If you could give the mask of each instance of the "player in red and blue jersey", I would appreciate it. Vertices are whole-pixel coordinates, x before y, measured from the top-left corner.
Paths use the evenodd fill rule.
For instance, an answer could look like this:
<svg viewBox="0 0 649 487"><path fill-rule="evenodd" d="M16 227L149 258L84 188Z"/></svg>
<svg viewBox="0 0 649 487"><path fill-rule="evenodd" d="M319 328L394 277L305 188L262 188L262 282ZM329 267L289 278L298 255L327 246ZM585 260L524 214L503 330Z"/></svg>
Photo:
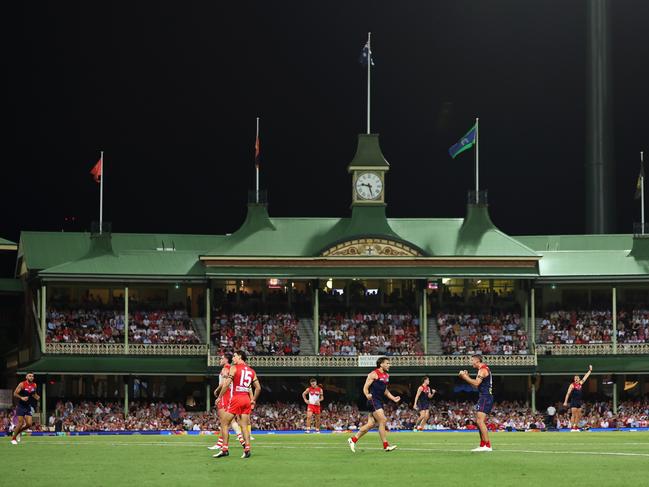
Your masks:
<svg viewBox="0 0 649 487"><path fill-rule="evenodd" d="M422 385L418 387L415 398L413 407L415 410L419 410L419 417L416 422L414 427L414 431L419 431L423 430L430 416L430 401L436 392L436 390L429 387L430 381L428 377L424 377Z"/></svg>
<svg viewBox="0 0 649 487"><path fill-rule="evenodd" d="M480 446L471 451L492 451L486 421L487 415L491 412L494 403L492 375L488 366L484 363L481 355L476 354L471 357L471 363L474 368L479 370L475 379L471 378L467 370L463 370L459 372L459 376L469 384L478 389L479 397L476 406L476 423L478 427L481 439Z"/></svg>
<svg viewBox="0 0 649 487"><path fill-rule="evenodd" d="M582 386L592 373L592 365L589 365L589 369L582 379L577 375L574 376L573 381L569 387L564 400L564 406L568 407L568 401L570 398L571 418L571 431L579 431L579 422L581 418L583 401Z"/></svg>
<svg viewBox="0 0 649 487"><path fill-rule="evenodd" d="M315 416L315 426L314 430L316 433L320 433L320 426L321 404L324 398L323 388L319 387L315 378L311 378L310 381L310 386L302 392L302 397L307 406L306 428L304 433L309 433L311 424L312 417Z"/></svg>
<svg viewBox="0 0 649 487"><path fill-rule="evenodd" d="M235 417L239 417L245 443L242 458L247 458L251 457L250 446L250 431L248 427L252 410L261 391L261 386L254 370L245 363L247 356L244 350L234 353L231 366L221 388L217 402L218 403L226 393L231 394L231 399L221 421L221 433L223 440L223 445L220 452L213 456L218 459L229 455L229 425ZM255 390L252 398L250 396L250 389L252 385Z"/></svg>
<svg viewBox="0 0 649 487"><path fill-rule="evenodd" d="M386 427L387 419L384 412L384 401L386 397L396 403L400 402L400 397L392 395L387 388L389 381L389 375L390 363L387 357L382 357L377 360L377 368L368 375L363 388L363 393L367 399L367 403L370 414L367 423L361 427L356 435L348 439L348 443L351 450L355 453L355 446L359 439L377 424L384 451L391 451L396 449L396 445L389 445L387 438L387 434Z"/></svg>
<svg viewBox="0 0 649 487"><path fill-rule="evenodd" d="M24 381L20 382L15 389L13 396L18 399L18 404L16 410L16 415L18 418L18 424L13 433L11 443L17 445L20 441L22 431L29 429L32 425L32 418L38 401L41 398L37 392L37 385L34 381L34 373L28 373Z"/></svg>

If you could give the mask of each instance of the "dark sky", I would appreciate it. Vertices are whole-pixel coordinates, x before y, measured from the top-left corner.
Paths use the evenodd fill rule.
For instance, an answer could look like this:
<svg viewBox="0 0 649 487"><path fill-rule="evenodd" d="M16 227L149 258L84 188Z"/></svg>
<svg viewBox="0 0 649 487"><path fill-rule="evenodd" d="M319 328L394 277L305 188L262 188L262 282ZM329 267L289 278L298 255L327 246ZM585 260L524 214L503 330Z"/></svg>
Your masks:
<svg viewBox="0 0 649 487"><path fill-rule="evenodd" d="M254 181L252 154L256 116L261 116L262 186L270 191L270 214L277 216L348 216L351 190L346 168L354 153L357 135L365 129L365 73L357 60L369 30L373 32L373 131L380 133L383 151L391 165L386 185L389 217L462 217L466 190L473 186L472 153L450 160L446 149L468 130L477 114L481 120L481 181L489 191L492 219L509 234L580 233L584 231L585 92L586 84L585 44L586 0L308 1L165 1L93 2L89 1L13 2L5 14L5 38L10 126L1 171L3 207L0 236L17 239L20 230L87 229L97 217L98 187L88 174L102 148L106 153L105 220L113 222L113 231L142 232L221 233L234 231L244 218L247 193ZM645 0L614 0L611 19L617 209L617 231L629 233L640 212L633 196L640 149L649 150L649 3ZM77 224L64 226L64 216L76 216Z"/></svg>

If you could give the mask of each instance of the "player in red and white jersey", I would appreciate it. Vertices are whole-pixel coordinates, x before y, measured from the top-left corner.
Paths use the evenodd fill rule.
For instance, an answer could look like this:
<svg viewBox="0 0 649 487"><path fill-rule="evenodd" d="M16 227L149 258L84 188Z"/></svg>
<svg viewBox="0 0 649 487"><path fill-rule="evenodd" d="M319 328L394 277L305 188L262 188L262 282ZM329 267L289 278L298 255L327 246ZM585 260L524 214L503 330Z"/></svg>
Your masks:
<svg viewBox="0 0 649 487"><path fill-rule="evenodd" d="M221 400L226 391L230 391L231 399L227 409L223 416L221 431L224 441L220 452L213 456L218 459L229 455L228 443L229 439L229 431L227 426L236 416L240 416L240 425L242 429L245 443L242 458L247 458L251 457L250 446L250 433L248 429L251 412L261 392L261 386L254 370L245 363L247 356L244 350L234 353L230 370L222 385L217 401ZM251 385L254 389L253 398L249 397Z"/></svg>
<svg viewBox="0 0 649 487"><path fill-rule="evenodd" d="M232 362L232 353L226 353L221 356L220 364L222 367L219 377L219 384L214 392L214 396L218 398L220 392L225 378L228 376L230 367ZM220 400L215 402L215 407L217 408L217 412L221 425L224 421L223 414L227 409L229 405L231 397L231 393L226 393ZM242 446L244 446L244 441L241 429L235 417L232 421L230 425L236 434L238 439ZM220 450L223 444L223 438L220 434L217 443L207 448L210 450Z"/></svg>
<svg viewBox="0 0 649 487"><path fill-rule="evenodd" d="M303 399L307 406L306 428L304 433L310 433L310 429L312 417L315 416L315 427L314 429L316 433L320 433L320 425L321 403L324 399L323 389L319 387L315 378L311 378L310 381L310 385L302 394Z"/></svg>

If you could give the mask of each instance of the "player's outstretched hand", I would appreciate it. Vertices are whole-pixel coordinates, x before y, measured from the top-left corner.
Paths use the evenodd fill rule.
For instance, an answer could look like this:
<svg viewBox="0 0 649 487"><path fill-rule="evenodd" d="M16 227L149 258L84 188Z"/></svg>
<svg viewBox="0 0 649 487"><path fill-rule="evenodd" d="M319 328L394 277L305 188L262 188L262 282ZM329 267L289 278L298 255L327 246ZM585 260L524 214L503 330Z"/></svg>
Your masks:
<svg viewBox="0 0 649 487"><path fill-rule="evenodd" d="M393 400L396 404L397 403L401 400L400 396L395 396Z"/></svg>
<svg viewBox="0 0 649 487"><path fill-rule="evenodd" d="M592 365L589 365L589 371L592 371L593 370Z"/></svg>

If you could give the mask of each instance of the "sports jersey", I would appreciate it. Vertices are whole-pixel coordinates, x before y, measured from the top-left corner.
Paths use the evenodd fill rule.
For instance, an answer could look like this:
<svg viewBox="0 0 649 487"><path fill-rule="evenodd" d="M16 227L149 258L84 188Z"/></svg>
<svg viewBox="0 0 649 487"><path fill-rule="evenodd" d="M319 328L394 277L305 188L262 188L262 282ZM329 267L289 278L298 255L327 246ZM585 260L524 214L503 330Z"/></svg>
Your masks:
<svg viewBox="0 0 649 487"><path fill-rule="evenodd" d="M488 374L487 376L482 378L482 382L478 385L478 391L480 396L492 396L493 394L492 375L489 368L486 364L481 364L479 370L480 371L485 370Z"/></svg>
<svg viewBox="0 0 649 487"><path fill-rule="evenodd" d="M380 368L378 368L373 371L377 374L377 379L373 381L370 387L370 391L373 399L383 401L385 396L385 392L387 388L389 381L389 374L382 372Z"/></svg>
<svg viewBox="0 0 649 487"><path fill-rule="evenodd" d="M30 382L26 380L21 383L21 388L18 395L22 397L29 397L28 401L22 401L21 399L19 405L32 408L36 407L36 400L33 396L37 391L37 384L34 382Z"/></svg>
<svg viewBox="0 0 649 487"><path fill-rule="evenodd" d="M573 382L573 390L570 397L570 403L571 407L577 407L577 408L581 407L583 403L583 399L582 384Z"/></svg>
<svg viewBox="0 0 649 487"><path fill-rule="evenodd" d="M322 394L322 388L318 387L309 387L308 390L308 403L312 405L318 405Z"/></svg>
<svg viewBox="0 0 649 487"><path fill-rule="evenodd" d="M232 396L242 395L249 396L250 387L256 375L254 370L245 363L241 363L236 365L235 375L232 379Z"/></svg>
<svg viewBox="0 0 649 487"><path fill-rule="evenodd" d="M419 397L418 404L419 407L423 409L427 409L430 405L430 401L428 396L430 393L430 387L428 386L421 386L421 393Z"/></svg>

